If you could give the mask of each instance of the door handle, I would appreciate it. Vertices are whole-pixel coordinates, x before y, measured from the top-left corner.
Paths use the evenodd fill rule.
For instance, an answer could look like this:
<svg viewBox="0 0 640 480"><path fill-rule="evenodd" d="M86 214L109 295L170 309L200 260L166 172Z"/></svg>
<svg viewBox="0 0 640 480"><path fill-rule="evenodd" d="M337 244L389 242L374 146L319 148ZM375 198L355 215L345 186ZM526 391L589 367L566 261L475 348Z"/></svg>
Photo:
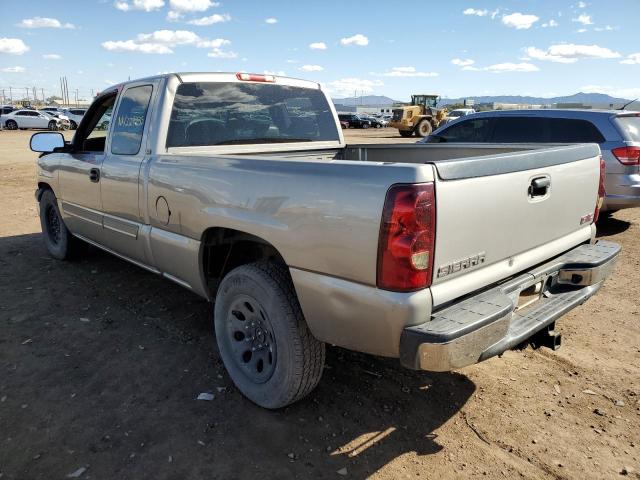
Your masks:
<svg viewBox="0 0 640 480"><path fill-rule="evenodd" d="M533 198L536 197L541 197L547 195L551 182L550 177L546 176L541 177L537 177L531 180L530 186L528 188L528 195Z"/></svg>
<svg viewBox="0 0 640 480"><path fill-rule="evenodd" d="M89 175L90 181L95 183L99 182L100 178L100 170L97 168L92 168L91 170L90 168Z"/></svg>

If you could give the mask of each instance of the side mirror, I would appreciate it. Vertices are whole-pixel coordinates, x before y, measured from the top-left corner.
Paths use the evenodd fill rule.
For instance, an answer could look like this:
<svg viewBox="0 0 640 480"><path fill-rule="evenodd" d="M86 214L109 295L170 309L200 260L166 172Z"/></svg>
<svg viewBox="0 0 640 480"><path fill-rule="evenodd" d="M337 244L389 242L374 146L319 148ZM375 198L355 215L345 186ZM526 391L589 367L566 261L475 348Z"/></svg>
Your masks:
<svg viewBox="0 0 640 480"><path fill-rule="evenodd" d="M31 151L43 153L51 153L57 148L64 147L65 143L63 135L58 132L39 132L32 135L30 142Z"/></svg>

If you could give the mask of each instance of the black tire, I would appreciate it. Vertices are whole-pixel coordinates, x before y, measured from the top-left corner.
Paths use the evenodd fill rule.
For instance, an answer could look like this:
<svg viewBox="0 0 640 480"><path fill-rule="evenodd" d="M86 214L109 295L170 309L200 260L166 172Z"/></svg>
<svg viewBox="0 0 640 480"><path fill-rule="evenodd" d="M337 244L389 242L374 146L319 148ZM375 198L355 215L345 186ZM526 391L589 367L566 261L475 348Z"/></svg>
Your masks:
<svg viewBox="0 0 640 480"><path fill-rule="evenodd" d="M361 128L366 129L370 127L370 125L366 123L363 123L361 126Z"/></svg>
<svg viewBox="0 0 640 480"><path fill-rule="evenodd" d="M399 130L399 133L401 137L406 138L410 137L413 135L413 131L411 130Z"/></svg>
<svg viewBox="0 0 640 480"><path fill-rule="evenodd" d="M306 396L317 386L322 374L325 356L325 345L313 337L306 324L288 272L285 266L271 262L258 262L237 267L227 274L221 283L215 300L214 319L216 338L222 360L235 385L250 400L260 406L270 409L282 408Z"/></svg>
<svg viewBox="0 0 640 480"><path fill-rule="evenodd" d="M53 120L51 120L48 124L48 129L51 131L56 131L57 129L57 125L55 121Z"/></svg>
<svg viewBox="0 0 640 480"><path fill-rule="evenodd" d="M40 200L39 207L40 220L44 243L50 255L55 258L61 260L67 260L75 257L83 251L85 247L84 243L72 235L64 223L59 211L55 194L50 190L45 190L42 195Z"/></svg>
<svg viewBox="0 0 640 480"><path fill-rule="evenodd" d="M76 130L78 125L77 124L75 121L71 120L70 121L70 126L71 130Z"/></svg>
<svg viewBox="0 0 640 480"><path fill-rule="evenodd" d="M422 137L420 138L426 137L432 133L433 129L432 125L428 119L422 119L418 124L415 129L415 133L416 137Z"/></svg>
<svg viewBox="0 0 640 480"><path fill-rule="evenodd" d="M18 129L18 125L16 121L14 120L8 120L5 124L6 128L9 130L16 130Z"/></svg>

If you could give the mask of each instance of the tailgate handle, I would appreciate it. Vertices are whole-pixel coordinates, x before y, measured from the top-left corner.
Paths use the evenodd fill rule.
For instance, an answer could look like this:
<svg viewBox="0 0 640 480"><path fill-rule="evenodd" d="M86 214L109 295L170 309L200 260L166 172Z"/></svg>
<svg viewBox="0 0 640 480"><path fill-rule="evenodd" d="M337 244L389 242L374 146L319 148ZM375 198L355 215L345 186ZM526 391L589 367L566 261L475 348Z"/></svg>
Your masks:
<svg viewBox="0 0 640 480"><path fill-rule="evenodd" d="M528 193L530 197L541 197L547 195L551 182L550 177L546 176L533 178L528 189Z"/></svg>

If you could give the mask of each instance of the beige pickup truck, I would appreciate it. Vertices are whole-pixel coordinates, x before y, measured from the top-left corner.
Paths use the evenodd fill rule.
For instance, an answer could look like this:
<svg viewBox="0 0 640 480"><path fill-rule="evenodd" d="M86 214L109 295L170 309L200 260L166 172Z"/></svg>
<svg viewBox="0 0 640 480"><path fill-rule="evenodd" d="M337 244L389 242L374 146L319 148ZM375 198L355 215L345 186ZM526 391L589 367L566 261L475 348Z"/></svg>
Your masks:
<svg viewBox="0 0 640 480"><path fill-rule="evenodd" d="M407 368L440 371L455 369L487 359L534 337L541 344L559 340L552 330L556 319L594 294L611 271L620 246L595 239L595 224L604 193L601 156L597 145L550 146L422 145L345 145L332 102L319 84L297 79L241 73L184 73L162 75L123 83L103 91L90 106L70 143L56 132L34 134L30 147L38 153L37 191L44 241L52 257L67 260L89 243L170 280L213 302L215 332L220 354L233 381L248 398L267 409L285 406L307 395L319 382L323 368L326 343L399 360Z"/></svg>

